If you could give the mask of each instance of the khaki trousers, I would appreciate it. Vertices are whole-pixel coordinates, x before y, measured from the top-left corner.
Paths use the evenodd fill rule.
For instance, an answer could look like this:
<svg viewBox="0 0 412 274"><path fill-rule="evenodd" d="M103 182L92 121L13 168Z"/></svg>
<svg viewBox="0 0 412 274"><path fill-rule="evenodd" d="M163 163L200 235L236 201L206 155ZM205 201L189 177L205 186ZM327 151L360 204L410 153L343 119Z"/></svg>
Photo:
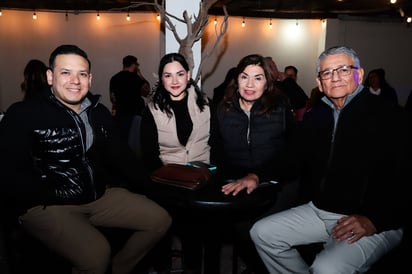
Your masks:
<svg viewBox="0 0 412 274"><path fill-rule="evenodd" d="M123 188L109 188L101 198L88 204L80 205L65 205L37 206L29 209L27 213L20 217L21 225L32 235L41 241L52 250L69 260L73 266L72 274L104 274L111 260L112 274L124 274L131 273L134 267L144 256L162 237L171 225L171 219L167 211L145 196L133 193ZM112 257L109 243L95 226L123 228L135 231L120 251Z"/></svg>

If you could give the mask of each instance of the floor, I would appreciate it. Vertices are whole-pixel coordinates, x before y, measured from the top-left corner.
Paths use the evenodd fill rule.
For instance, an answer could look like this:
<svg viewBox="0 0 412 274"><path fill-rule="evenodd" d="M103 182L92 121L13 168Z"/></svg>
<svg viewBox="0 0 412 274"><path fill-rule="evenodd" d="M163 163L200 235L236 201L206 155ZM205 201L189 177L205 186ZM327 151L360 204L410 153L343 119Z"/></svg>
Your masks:
<svg viewBox="0 0 412 274"><path fill-rule="evenodd" d="M220 274L237 274L241 274L245 267L241 260L238 259L237 268L237 272L233 273L232 262L233 249L232 245L228 244L224 244L222 247L221 254L221 265ZM172 258L172 265L171 269L170 274L182 274L182 266L181 259L178 254L177 256ZM181 248L179 241L176 237L174 240L173 247L174 250L180 250ZM148 273L150 274L159 274L155 271L151 272Z"/></svg>

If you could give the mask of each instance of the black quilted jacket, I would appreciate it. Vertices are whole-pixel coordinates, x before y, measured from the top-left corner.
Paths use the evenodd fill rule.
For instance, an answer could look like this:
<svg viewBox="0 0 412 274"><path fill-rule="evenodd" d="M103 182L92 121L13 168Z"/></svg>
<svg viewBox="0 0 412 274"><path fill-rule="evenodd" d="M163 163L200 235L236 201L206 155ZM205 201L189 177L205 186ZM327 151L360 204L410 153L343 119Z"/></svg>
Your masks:
<svg viewBox="0 0 412 274"><path fill-rule="evenodd" d="M86 151L85 127L79 115L63 105L51 94L50 90L45 90L43 94L32 100L13 104L7 111L0 124L0 145L1 161L0 170L2 194L6 194L1 198L8 201L8 206L14 206L18 213L22 213L29 208L38 205L65 204L81 204L93 201L100 197L108 185L114 181L120 181L120 176L114 177L110 169L112 164L116 164L119 159L113 159L113 151L121 152L113 145L112 134L111 115L107 108L98 102L100 96L89 94L87 95L92 104L87 110L89 122L93 129L94 138L92 147Z"/></svg>
<svg viewBox="0 0 412 274"><path fill-rule="evenodd" d="M341 110L335 131L333 131L334 125L333 112L331 108L325 104L321 104L305 114L301 134L302 140L301 157L305 162L306 171L302 185L307 188L307 193L313 193L311 199L318 208L328 211L347 215L358 214L366 216L373 222L379 232L390 229L395 229L405 223L410 201L410 192L406 191L411 181L410 165L411 161L411 129L408 125L407 118L401 107L386 102L365 89L358 94Z"/></svg>

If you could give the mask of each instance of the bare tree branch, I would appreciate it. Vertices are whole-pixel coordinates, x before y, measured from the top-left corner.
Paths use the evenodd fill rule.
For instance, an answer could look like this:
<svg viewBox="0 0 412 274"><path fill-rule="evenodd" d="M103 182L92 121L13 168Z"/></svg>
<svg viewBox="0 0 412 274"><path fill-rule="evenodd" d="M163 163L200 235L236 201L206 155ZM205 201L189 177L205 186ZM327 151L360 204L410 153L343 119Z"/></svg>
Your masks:
<svg viewBox="0 0 412 274"><path fill-rule="evenodd" d="M121 9L124 10L146 5L154 7L159 13L166 26L173 34L179 45L178 52L184 56L188 63L191 71L193 72L194 68L193 45L202 38L209 19L208 10L219 0L204 0L199 3L199 9L198 14L191 17L185 9L182 13L183 19L167 12L165 8L165 1L159 0L155 0L155 2L144 2L136 3ZM220 31L217 35L217 39L211 51L215 50L216 46L221 40L227 29L228 23L228 14L225 6L223 6L224 14L225 14L223 23L221 25ZM183 38L180 37L172 20L173 19L181 23L186 24L186 36ZM201 73L201 68L203 64L203 58L200 63L196 76L194 79L196 85L200 79ZM206 57L206 58L210 56L210 52Z"/></svg>
<svg viewBox="0 0 412 274"><path fill-rule="evenodd" d="M194 80L196 84L200 80L201 74L202 69L204 64L204 60L205 60L210 57L210 56L215 50L217 46L220 42L227 30L228 24L228 20L229 16L227 12L226 6L223 6L224 16L223 21L220 25L220 30L218 33L217 29L217 25L215 28L215 32L217 37L215 42L210 51L204 55L200 62L196 77L195 78Z"/></svg>
<svg viewBox="0 0 412 274"><path fill-rule="evenodd" d="M194 43L201 39L207 25L209 19L208 12L212 5L219 0L205 0L200 3L198 14L195 18L194 22L192 24L192 18L188 16L186 9L183 13L184 21L186 22L187 36L181 40L179 51L185 57L192 72L194 69L193 47ZM195 83L197 83L200 77L196 77ZM199 69L198 72L199 75Z"/></svg>

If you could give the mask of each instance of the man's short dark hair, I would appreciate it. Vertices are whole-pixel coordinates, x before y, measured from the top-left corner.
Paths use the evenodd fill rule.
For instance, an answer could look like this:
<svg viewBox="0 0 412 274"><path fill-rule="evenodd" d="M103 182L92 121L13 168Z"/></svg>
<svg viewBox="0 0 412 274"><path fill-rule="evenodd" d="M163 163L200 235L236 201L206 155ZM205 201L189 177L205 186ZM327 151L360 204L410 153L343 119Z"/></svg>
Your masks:
<svg viewBox="0 0 412 274"><path fill-rule="evenodd" d="M54 64L56 56L60 55L71 54L79 55L87 60L89 67L89 72L91 69L91 63L86 52L77 46L75 45L65 44L67 45L61 45L56 48L51 54L49 60L49 66L53 71L54 67Z"/></svg>
<svg viewBox="0 0 412 274"><path fill-rule="evenodd" d="M128 55L123 58L123 66L125 67L129 67L134 64L138 65L137 58L137 57L130 55Z"/></svg>
<svg viewBox="0 0 412 274"><path fill-rule="evenodd" d="M291 65L287 66L286 66L284 70L285 71L289 69L292 69L294 71L295 75L296 76L297 76L298 70L295 66Z"/></svg>

